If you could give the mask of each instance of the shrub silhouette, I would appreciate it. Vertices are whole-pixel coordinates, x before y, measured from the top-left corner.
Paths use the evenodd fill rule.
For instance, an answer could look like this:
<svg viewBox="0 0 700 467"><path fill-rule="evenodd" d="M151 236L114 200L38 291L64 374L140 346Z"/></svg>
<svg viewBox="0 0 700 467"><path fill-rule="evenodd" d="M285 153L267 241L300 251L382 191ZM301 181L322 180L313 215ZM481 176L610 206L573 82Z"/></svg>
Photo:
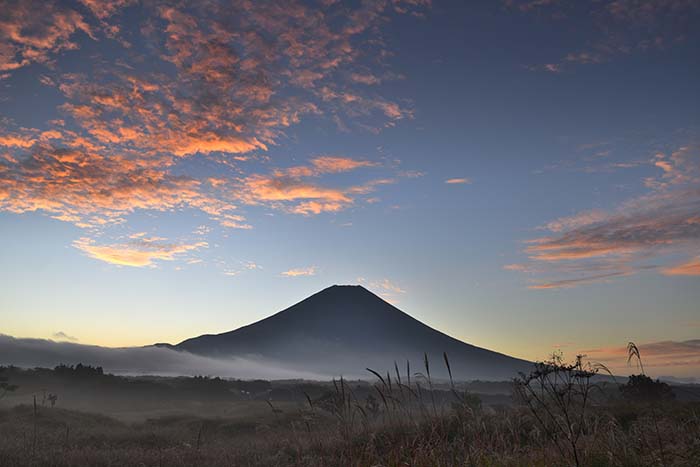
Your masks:
<svg viewBox="0 0 700 467"><path fill-rule="evenodd" d="M659 402L673 400L675 396L670 386L667 384L658 380L654 380L648 376L642 374L637 375L631 375L627 383L620 386L620 390L624 398L636 402Z"/></svg>
<svg viewBox="0 0 700 467"><path fill-rule="evenodd" d="M573 363L566 363L561 353L555 352L549 360L535 363L535 369L528 375L523 374L513 380L515 395L527 408L540 428L556 447L562 456L576 466L582 465L582 454L579 442L589 431L588 422L593 389L597 387L592 380L601 369L607 372L607 368L601 365L583 364L583 355L578 355Z"/></svg>

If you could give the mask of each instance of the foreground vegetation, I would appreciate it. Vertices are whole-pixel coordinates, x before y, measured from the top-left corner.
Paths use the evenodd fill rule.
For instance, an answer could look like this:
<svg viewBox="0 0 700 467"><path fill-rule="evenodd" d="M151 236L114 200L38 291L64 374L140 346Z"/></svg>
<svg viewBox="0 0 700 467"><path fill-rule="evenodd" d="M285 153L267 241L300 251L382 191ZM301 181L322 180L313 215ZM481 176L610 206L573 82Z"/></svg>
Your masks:
<svg viewBox="0 0 700 467"><path fill-rule="evenodd" d="M376 383L337 381L328 384L295 382L280 383L256 382L256 386L233 391L224 380L187 378L167 382L175 391L162 396L177 401L181 389L199 385L223 408L218 416L199 415L195 412L130 421L63 408L40 395L36 402L0 409L0 465L135 465L263 465L450 466L454 465L555 466L575 465L598 466L697 466L700 458L700 406L697 387L672 388L641 375L621 386L596 375L600 369L580 362L566 363L558 355L512 382L511 404L485 403L463 384L432 381L427 360L422 373L411 373L410 369L382 374L369 369ZM89 374L91 370L80 369L80 378L94 383L112 377L111 384L129 384L118 377ZM50 374L77 379L76 371L64 368ZM236 401L225 402L225 392ZM237 409L226 412L226 404ZM228 387L220 393L214 388Z"/></svg>

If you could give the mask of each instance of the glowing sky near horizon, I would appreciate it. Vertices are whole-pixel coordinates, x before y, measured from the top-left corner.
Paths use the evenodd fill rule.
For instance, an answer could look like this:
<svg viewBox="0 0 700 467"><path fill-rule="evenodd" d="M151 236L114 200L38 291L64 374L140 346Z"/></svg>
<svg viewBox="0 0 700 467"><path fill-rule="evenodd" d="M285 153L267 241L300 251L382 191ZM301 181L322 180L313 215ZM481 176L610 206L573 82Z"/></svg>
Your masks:
<svg viewBox="0 0 700 467"><path fill-rule="evenodd" d="M0 333L117 346L170 342L247 325L334 283L360 283L431 326L473 344L530 359L542 358L556 348L618 362L629 339L647 349L651 374L700 376L700 4L687 0L523 0L459 2L421 0L278 2L225 1L172 2L142 0L52 2L0 0Z"/></svg>

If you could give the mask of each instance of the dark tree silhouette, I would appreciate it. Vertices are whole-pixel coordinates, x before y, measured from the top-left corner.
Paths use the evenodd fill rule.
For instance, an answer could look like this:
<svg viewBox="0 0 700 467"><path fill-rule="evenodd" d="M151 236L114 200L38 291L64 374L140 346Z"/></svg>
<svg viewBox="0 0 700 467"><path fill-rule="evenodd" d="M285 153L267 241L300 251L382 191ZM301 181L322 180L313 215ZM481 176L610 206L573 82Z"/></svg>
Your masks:
<svg viewBox="0 0 700 467"><path fill-rule="evenodd" d="M18 386L9 383L9 377L6 376L5 373L7 369L6 367L0 367L0 398L4 397L7 393L16 390Z"/></svg>
<svg viewBox="0 0 700 467"><path fill-rule="evenodd" d="M104 376L103 368L99 366L95 367L88 365L84 365L79 363L74 366L70 366L62 364L55 367L54 370L57 374L69 377L82 378L99 377Z"/></svg>

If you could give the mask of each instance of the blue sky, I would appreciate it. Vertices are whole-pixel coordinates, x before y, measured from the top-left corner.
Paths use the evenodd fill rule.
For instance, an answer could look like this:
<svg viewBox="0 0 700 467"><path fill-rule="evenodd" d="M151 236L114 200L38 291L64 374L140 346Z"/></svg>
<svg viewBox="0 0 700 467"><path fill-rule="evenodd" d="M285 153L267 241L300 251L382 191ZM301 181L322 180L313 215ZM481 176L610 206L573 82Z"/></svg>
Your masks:
<svg viewBox="0 0 700 467"><path fill-rule="evenodd" d="M111 2L110 7L87 1L50 3L40 19L31 1L11 3L0 23L0 277L2 284L0 332L14 336L54 338L59 331L81 342L112 346L139 345L229 330L262 318L334 283L361 283L422 321L467 342L526 358L542 358L556 348L616 363L628 339L645 345L656 374L699 375L700 278L699 13L695 3L679 0L447 2L292 3L285 9L262 3L182 5L133 1Z"/></svg>

